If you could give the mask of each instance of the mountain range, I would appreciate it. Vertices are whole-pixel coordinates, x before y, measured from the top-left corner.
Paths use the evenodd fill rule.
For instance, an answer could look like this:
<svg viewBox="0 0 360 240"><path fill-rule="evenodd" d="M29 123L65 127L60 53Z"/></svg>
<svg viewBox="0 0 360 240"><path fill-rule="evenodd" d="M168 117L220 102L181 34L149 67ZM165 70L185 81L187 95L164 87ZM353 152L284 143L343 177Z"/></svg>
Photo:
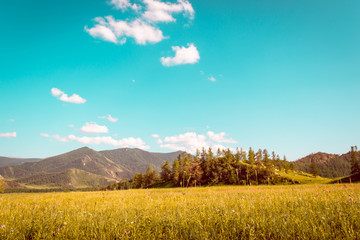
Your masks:
<svg viewBox="0 0 360 240"><path fill-rule="evenodd" d="M0 157L0 178L4 178L10 187L15 188L32 188L36 187L51 188L83 188L103 186L115 181L132 178L138 172L145 172L149 166L154 167L159 173L161 164L168 160L171 163L182 151L167 153L155 153L149 152L139 149L124 148L102 151L96 151L87 147L83 147L66 153L44 159L32 158L16 158ZM311 164L315 163L319 172L319 176L329 178L336 178L350 176L350 153L346 153L341 155L318 152L294 161L295 169L302 172L311 173Z"/></svg>
<svg viewBox="0 0 360 240"><path fill-rule="evenodd" d="M70 188L79 188L103 186L111 182L132 177L136 172L145 172L149 166L154 167L159 171L160 165L166 161L172 162L181 152L161 153L153 153L138 149L125 148L105 151L96 151L87 147L83 147L63 154L43 159L14 159L13 163L9 158L0 157L0 177L4 178L9 184L7 185L23 188L38 186Z"/></svg>

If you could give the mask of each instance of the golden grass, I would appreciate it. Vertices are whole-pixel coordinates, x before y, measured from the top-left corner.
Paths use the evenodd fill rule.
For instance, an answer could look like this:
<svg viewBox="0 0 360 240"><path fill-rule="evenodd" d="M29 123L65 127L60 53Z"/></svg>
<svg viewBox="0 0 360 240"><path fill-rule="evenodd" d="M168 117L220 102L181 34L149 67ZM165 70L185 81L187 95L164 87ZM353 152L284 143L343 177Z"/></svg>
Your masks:
<svg viewBox="0 0 360 240"><path fill-rule="evenodd" d="M250 186L231 186L178 189L152 189L100 192L40 193L34 194L6 194L0 195L0 239L360 239L360 184L341 185Z"/></svg>

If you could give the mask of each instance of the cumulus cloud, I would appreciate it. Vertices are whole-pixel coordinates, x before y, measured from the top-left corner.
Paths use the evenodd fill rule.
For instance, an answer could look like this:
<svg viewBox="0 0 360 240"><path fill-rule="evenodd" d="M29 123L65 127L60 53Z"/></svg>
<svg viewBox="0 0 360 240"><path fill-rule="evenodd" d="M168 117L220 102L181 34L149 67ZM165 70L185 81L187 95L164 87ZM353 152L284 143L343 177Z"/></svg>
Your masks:
<svg viewBox="0 0 360 240"><path fill-rule="evenodd" d="M0 138L15 138L17 136L16 132L9 132L5 133L0 133Z"/></svg>
<svg viewBox="0 0 360 240"><path fill-rule="evenodd" d="M128 137L130 138L125 138L118 140L117 140L110 136L96 137L90 137L86 136L80 137L74 135L70 135L63 137L58 136L60 135L50 135L46 133L42 133L41 136L48 138L51 138L61 142L66 142L75 141L85 145L98 145L102 144L107 145L111 145L117 147L132 147L139 148L145 150L149 149L150 147L146 145L146 143L140 138Z"/></svg>
<svg viewBox="0 0 360 240"><path fill-rule="evenodd" d="M208 131L206 135L204 134L198 134L194 132L188 132L180 135L168 136L162 139L158 139L157 142L161 148L165 148L173 150L177 150L186 151L190 153L195 153L197 149L207 148L212 147L215 152L218 149L222 150L230 148L231 151L235 151L235 148L223 145L219 143L226 143L230 144L237 143L236 141L230 138L225 138L226 133L222 132L217 134L210 131Z"/></svg>
<svg viewBox="0 0 360 240"><path fill-rule="evenodd" d="M167 148L172 150L176 150L187 151L191 153L192 153L196 152L196 149L200 149L203 147L208 147L208 143L206 141L206 136L204 135L198 134L194 132L188 132L183 134L166 137L162 140L164 142L159 146L162 148Z"/></svg>
<svg viewBox="0 0 360 240"><path fill-rule="evenodd" d="M155 43L159 42L165 38L161 30L155 26L151 25L140 19L136 19L131 22L120 20L115 20L112 16L108 16L104 18L99 17L94 19L97 23L94 27L89 29L86 26L85 29L89 34L95 38L99 38L103 40L116 43L123 44L125 43L127 38L134 38L137 44L144 45L148 43Z"/></svg>
<svg viewBox="0 0 360 240"><path fill-rule="evenodd" d="M85 123L85 125L80 128L80 131L84 133L89 133L93 134L98 133L108 133L108 128L105 126L98 125L98 124L94 122L89 122L91 123Z"/></svg>
<svg viewBox="0 0 360 240"><path fill-rule="evenodd" d="M135 10L136 14L134 20L116 20L111 16L94 18L95 23L94 27L89 28L85 26L85 31L95 38L118 44L124 44L128 38L134 38L136 43L143 45L150 43L156 43L161 41L166 38L163 33L156 24L159 22L172 22L176 21L172 14L179 13L183 13L184 16L192 19L194 18L195 12L191 4L186 0L178 0L177 3L168 2L164 2L156 0L141 0L142 6L136 4L132 4L129 0L110 0L109 4L114 5L116 9L120 9L123 11L130 9ZM145 11L139 12L143 7Z"/></svg>
<svg viewBox="0 0 360 240"><path fill-rule="evenodd" d="M175 13L179 13L183 12L185 17L186 16L193 20L195 12L192 6L188 1L180 0L176 3L167 2L163 2L155 0L144 0L145 6L146 4L147 9L143 14L143 18L151 22L172 22L176 21L174 17L172 15Z"/></svg>
<svg viewBox="0 0 360 240"><path fill-rule="evenodd" d="M155 138L159 138L161 137L157 134L152 134L152 137Z"/></svg>
<svg viewBox="0 0 360 240"><path fill-rule="evenodd" d="M55 97L56 97L60 100L66 102L78 104L82 104L86 102L86 99L84 99L78 95L76 94L71 95L70 97L59 89L57 88L52 88L51 90L51 94Z"/></svg>
<svg viewBox="0 0 360 240"><path fill-rule="evenodd" d="M225 138L226 134L225 132L221 132L217 134L213 133L215 132L209 131L208 130L207 135L209 138L211 140L218 143L236 143L238 142L230 138Z"/></svg>
<svg viewBox="0 0 360 240"><path fill-rule="evenodd" d="M97 118L102 119L106 119L111 122L117 122L118 120L118 118L116 118L112 117L110 114L106 116L101 116Z"/></svg>
<svg viewBox="0 0 360 240"><path fill-rule="evenodd" d="M136 4L131 4L129 0L111 0L110 3L110 4L114 5L116 9L118 9L125 10L129 8L134 10L138 10L140 7Z"/></svg>
<svg viewBox="0 0 360 240"><path fill-rule="evenodd" d="M188 47L185 47L173 46L172 49L175 53L175 57L162 57L160 60L162 64L163 65L168 67L171 66L179 65L184 64L193 64L198 62L200 58L199 52L198 51L194 44L188 44Z"/></svg>

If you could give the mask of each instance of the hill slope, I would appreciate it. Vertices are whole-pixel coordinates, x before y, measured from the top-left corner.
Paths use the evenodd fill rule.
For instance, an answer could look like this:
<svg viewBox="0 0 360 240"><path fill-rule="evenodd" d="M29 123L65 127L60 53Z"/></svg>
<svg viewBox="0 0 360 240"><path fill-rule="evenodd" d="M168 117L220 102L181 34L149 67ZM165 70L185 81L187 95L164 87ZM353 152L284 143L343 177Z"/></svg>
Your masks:
<svg viewBox="0 0 360 240"><path fill-rule="evenodd" d="M70 188L102 186L108 184L112 181L118 181L122 179L133 177L136 172L145 172L149 166L153 166L160 171L160 165L167 160L171 162L182 152L164 153L152 153L138 149L133 149L125 148L98 152L87 147L84 147L70 152L33 162L28 162L18 165L0 167L0 177L4 177L12 186L21 185L31 185L32 188L35 185L53 187L72 187Z"/></svg>
<svg viewBox="0 0 360 240"><path fill-rule="evenodd" d="M30 176L35 175L41 173L57 173L65 171L74 168L89 172L98 175L114 179L120 179L122 175L128 175L128 173L122 169L116 164L101 154L89 148L85 147L67 153L52 157L44 159L40 161L31 163L25 163L21 165L0 168L0 174L5 178L21 178Z"/></svg>
<svg viewBox="0 0 360 240"><path fill-rule="evenodd" d="M319 170L319 175L323 177L334 178L346 176L350 175L351 170L350 169L350 153L343 154L341 155L318 152L319 153L311 154L294 162L295 166L295 169L299 170L304 172L311 173L311 163L314 162Z"/></svg>
<svg viewBox="0 0 360 240"><path fill-rule="evenodd" d="M113 181L110 179L78 169L69 169L65 171L57 173L42 173L28 177L21 178L16 180L15 182L20 183L27 185L45 185L51 187L74 188L81 188L102 186L106 185Z"/></svg>
<svg viewBox="0 0 360 240"><path fill-rule="evenodd" d="M2 167L18 165L28 162L35 162L40 160L42 159L36 158L18 158L4 157L0 156L0 167Z"/></svg>
<svg viewBox="0 0 360 240"><path fill-rule="evenodd" d="M160 170L160 165L166 161L172 162L181 152L181 151L169 153L153 153L142 150L136 148L132 149L128 148L120 148L122 149L108 150L99 152L106 157L119 165L123 168L131 172L132 176L137 172L145 172L149 166L155 166L156 170Z"/></svg>

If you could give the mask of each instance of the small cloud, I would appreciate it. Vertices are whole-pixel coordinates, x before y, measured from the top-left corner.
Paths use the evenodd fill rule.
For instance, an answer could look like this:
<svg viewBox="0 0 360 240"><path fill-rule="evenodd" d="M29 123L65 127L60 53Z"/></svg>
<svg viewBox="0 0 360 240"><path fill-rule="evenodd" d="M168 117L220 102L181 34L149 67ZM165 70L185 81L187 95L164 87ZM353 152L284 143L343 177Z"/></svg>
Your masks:
<svg viewBox="0 0 360 240"><path fill-rule="evenodd" d="M102 119L106 119L111 122L117 122L118 120L118 118L116 118L112 117L110 114L106 116L101 116L97 118Z"/></svg>
<svg viewBox="0 0 360 240"><path fill-rule="evenodd" d="M157 134L152 134L152 137L155 138L159 138L161 137Z"/></svg>
<svg viewBox="0 0 360 240"><path fill-rule="evenodd" d="M190 153L195 153L197 149L206 148L210 147L214 150L221 149L219 150L231 148L229 149L232 151L236 150L230 147L221 145L220 143L224 143L233 144L238 142L230 138L226 138L226 133L222 132L217 134L208 130L207 135L203 134L199 134L195 132L187 132L183 134L171 136L164 137L163 139L158 139L157 142L161 148L165 148L173 150L177 150L186 151Z"/></svg>
<svg viewBox="0 0 360 240"><path fill-rule="evenodd" d="M132 80L133 83L135 83L135 80Z"/></svg>
<svg viewBox="0 0 360 240"><path fill-rule="evenodd" d="M68 127L73 128L75 127L73 126L75 125L71 124L69 125L68 126Z"/></svg>
<svg viewBox="0 0 360 240"><path fill-rule="evenodd" d="M60 142L69 142L70 140L68 138L64 137L60 137L60 136L56 134L57 135L50 135L46 133L41 133L40 135L47 138L52 138Z"/></svg>
<svg viewBox="0 0 360 240"><path fill-rule="evenodd" d="M177 65L188 64L193 64L198 62L200 58L199 53L197 49L194 45L195 44L188 44L188 47L185 47L173 46L172 49L175 53L175 57L162 57L160 60L163 66L167 66L168 67Z"/></svg>
<svg viewBox="0 0 360 240"><path fill-rule="evenodd" d="M134 147L146 150L150 148L141 138L135 138L133 137L125 138L118 140L115 139L110 136L96 137L87 137L89 136L79 137L74 135L70 135L63 137L58 136L60 135L50 135L46 133L42 133L41 136L48 138L55 139L56 141L65 142L75 141L82 144L87 145L101 145L99 144L109 145L117 147Z"/></svg>
<svg viewBox="0 0 360 240"><path fill-rule="evenodd" d="M11 122L12 122L16 121L13 119L8 120Z"/></svg>
<svg viewBox="0 0 360 240"><path fill-rule="evenodd" d="M209 80L213 82L217 81L216 80L213 76L209 76L211 77L208 77L208 81Z"/></svg>
<svg viewBox="0 0 360 240"><path fill-rule="evenodd" d="M238 142L230 138L225 138L226 134L225 132L221 132L217 134L213 133L215 132L209 131L208 130L207 135L209 138L211 140L218 143L236 143Z"/></svg>
<svg viewBox="0 0 360 240"><path fill-rule="evenodd" d="M128 8L129 8L136 11L140 9L140 6L139 6L135 4L131 4L129 0L112 0L108 3L114 5L116 9L120 9L124 11L125 10Z"/></svg>
<svg viewBox="0 0 360 240"><path fill-rule="evenodd" d="M6 133L0 133L0 138L15 138L17 136L16 132L10 132Z"/></svg>
<svg viewBox="0 0 360 240"><path fill-rule="evenodd" d="M85 123L85 125L80 128L80 131L84 133L88 133L92 134L99 133L108 133L108 128L105 126L97 125L97 123L93 122L89 122L91 123Z"/></svg>
<svg viewBox="0 0 360 240"><path fill-rule="evenodd" d="M134 38L136 43L141 45L145 45L148 43L156 43L162 41L165 37L160 29L155 26L150 24L146 22L141 19L136 19L131 22L120 20L116 20L111 16L104 17L106 18L98 17L94 19L97 23L95 26L89 29L86 25L84 30L89 33L93 37L102 39L102 40L120 44L124 44L126 42L126 38Z"/></svg>
<svg viewBox="0 0 360 240"><path fill-rule="evenodd" d="M191 4L187 1L182 0L178 0L178 3L164 2L163 2L156 0L144 0L144 2L147 6L147 10L143 13L143 18L150 22L174 22L177 20L171 15L174 13L179 13L183 12L185 17L186 16L190 18L190 19L194 19L195 12Z"/></svg>
<svg viewBox="0 0 360 240"><path fill-rule="evenodd" d="M51 94L55 97L56 97L60 100L66 102L78 104L82 104L86 102L87 101L78 95L76 94L71 95L70 97L59 89L57 88L52 88L51 90Z"/></svg>
<svg viewBox="0 0 360 240"><path fill-rule="evenodd" d="M210 126L207 125L206 128L209 129L210 129Z"/></svg>

